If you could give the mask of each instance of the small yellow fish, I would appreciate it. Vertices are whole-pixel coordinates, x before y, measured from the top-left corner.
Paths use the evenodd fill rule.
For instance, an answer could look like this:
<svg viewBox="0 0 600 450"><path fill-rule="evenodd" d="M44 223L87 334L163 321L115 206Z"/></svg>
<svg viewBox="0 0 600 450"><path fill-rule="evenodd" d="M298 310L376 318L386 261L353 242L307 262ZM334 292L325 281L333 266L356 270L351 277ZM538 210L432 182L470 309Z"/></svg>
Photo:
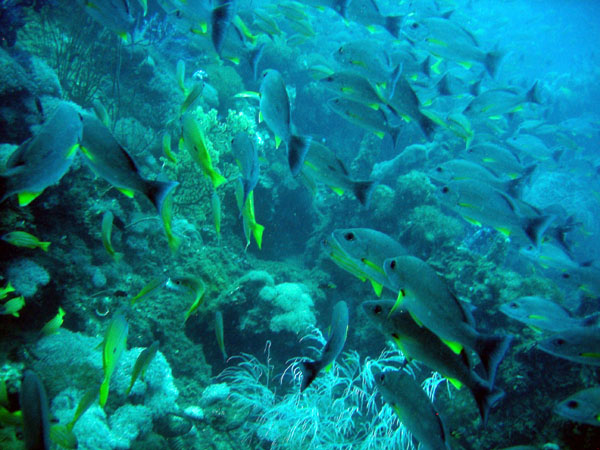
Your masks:
<svg viewBox="0 0 600 450"><path fill-rule="evenodd" d="M15 291L14 287L11 285L10 280L4 287L0 289L0 300L6 298L8 294Z"/></svg>
<svg viewBox="0 0 600 450"><path fill-rule="evenodd" d="M12 315L15 317L20 317L19 312L25 305L25 301L23 296L19 296L11 299L4 303L0 308L0 315Z"/></svg>
<svg viewBox="0 0 600 450"><path fill-rule="evenodd" d="M181 238L176 235L172 229L173 207L173 200L172 195L170 192L165 198L163 202L163 206L161 212L161 218L163 223L163 227L167 238L169 247L172 253L175 254L179 248L182 242Z"/></svg>
<svg viewBox="0 0 600 450"><path fill-rule="evenodd" d="M61 307L59 307L57 315L49 321L44 325L40 332L43 335L49 335L54 333L58 331L62 324L65 312Z"/></svg>
<svg viewBox="0 0 600 450"><path fill-rule="evenodd" d="M10 244L19 247L23 247L33 249L40 248L44 251L48 251L48 247L50 246L51 242L42 242L36 237L29 233L22 231L14 231L4 234L0 239L1 239Z"/></svg>
<svg viewBox="0 0 600 450"><path fill-rule="evenodd" d="M245 203L243 203L243 188L242 181L238 180L235 192L237 203L242 215L244 232L246 239L246 250L250 243L250 232L254 237L260 251L262 245L262 238L264 230L264 226L260 225L256 221L254 209L254 201L253 197L254 191L251 191L248 195Z"/></svg>
<svg viewBox="0 0 600 450"><path fill-rule="evenodd" d="M227 181L213 166L210 154L207 145L206 139L199 123L192 114L186 114L183 119L183 141L190 154L206 176L210 178L215 189L219 186Z"/></svg>
<svg viewBox="0 0 600 450"><path fill-rule="evenodd" d="M225 362L228 357L225 347L224 338L224 326L222 313L218 310L215 314L215 330L217 342L222 355Z"/></svg>
<svg viewBox="0 0 600 450"><path fill-rule="evenodd" d="M130 301L130 305L132 306L147 296L157 291L161 288L165 286L165 283L169 280L164 276L154 278L147 283Z"/></svg>
<svg viewBox="0 0 600 450"><path fill-rule="evenodd" d="M95 401L98 395L97 388L90 388L83 394L78 404L74 415L72 419L66 426L68 429L72 430L74 426L79 419Z"/></svg>
<svg viewBox="0 0 600 450"><path fill-rule="evenodd" d="M115 251L112 245L111 236L114 217L112 211L106 211L103 216L102 221L101 232L101 236L103 245L111 257L117 262L121 260L123 256L123 254Z"/></svg>
<svg viewBox="0 0 600 450"><path fill-rule="evenodd" d="M176 157L172 151L171 142L171 137L169 132L165 132L163 136L163 151L168 160L174 163L178 162Z"/></svg>
<svg viewBox="0 0 600 450"><path fill-rule="evenodd" d="M213 216L215 229L217 236L219 242L221 238L221 202L216 190L213 193L211 201Z"/></svg>
<svg viewBox="0 0 600 450"><path fill-rule="evenodd" d="M125 394L128 396L137 379L139 376L143 380L148 367L156 355L158 350L159 342L155 340L152 345L141 352L138 357L134 365L129 386Z"/></svg>
<svg viewBox="0 0 600 450"><path fill-rule="evenodd" d="M128 331L128 324L125 318L122 314L117 314L109 324L105 336L103 343L103 360L104 378L100 388L99 399L100 405L103 409L108 399L109 391L109 386L111 377L123 352L126 348L126 344Z"/></svg>
<svg viewBox="0 0 600 450"><path fill-rule="evenodd" d="M194 300L189 308L186 312L184 322L188 320L191 315L201 306L204 300L204 295L206 290L204 282L199 277L186 276L182 277L171 278L167 282L166 287L171 290L188 295L192 296Z"/></svg>

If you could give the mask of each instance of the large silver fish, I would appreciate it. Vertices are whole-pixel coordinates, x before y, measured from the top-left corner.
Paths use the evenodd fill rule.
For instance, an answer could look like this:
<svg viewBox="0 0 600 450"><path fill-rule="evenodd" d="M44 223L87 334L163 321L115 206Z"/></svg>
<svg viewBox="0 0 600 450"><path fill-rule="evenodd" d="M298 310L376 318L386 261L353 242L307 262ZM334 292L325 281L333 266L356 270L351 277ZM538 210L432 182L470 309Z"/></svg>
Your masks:
<svg viewBox="0 0 600 450"><path fill-rule="evenodd" d="M263 72L260 88L260 112L262 117L269 128L275 134L276 144L277 148L280 141L285 142L288 153L288 163L293 176L297 176L300 173L311 139L306 137L299 136L292 133L291 109L289 99L283 78L277 70L272 69L268 69Z"/></svg>
<svg viewBox="0 0 600 450"><path fill-rule="evenodd" d="M488 382L481 378L472 368L469 356L465 350L458 354L454 353L439 337L425 327L418 325L413 319L408 310L401 308L394 309L395 300L381 300L365 301L361 305L367 316L370 320L386 338L394 341L407 359L415 359L425 364L431 369L440 373L459 389L464 385L470 390L479 409L483 425L486 426L490 408L504 396L503 391L496 388L492 391Z"/></svg>
<svg viewBox="0 0 600 450"><path fill-rule="evenodd" d="M30 203L36 198L48 187L57 183L68 170L76 154L78 145L82 137L82 118L75 108L67 102L61 102L51 117L36 135L16 149L7 161L7 170L0 174L0 204L12 195L17 194L19 205L24 206Z"/></svg>
<svg viewBox="0 0 600 450"><path fill-rule="evenodd" d="M85 157L85 161L94 172L129 197L133 197L135 191L145 195L161 214L163 203L168 194L177 186L177 182L150 181L142 177L136 164L130 155L119 143L107 127L94 116L88 114L84 115L84 128L81 149Z"/></svg>
<svg viewBox="0 0 600 450"><path fill-rule="evenodd" d="M430 265L416 257L408 255L404 255L385 260L383 267L388 278L393 287L399 291L399 305L408 310L418 323L428 328L450 346L457 355L464 348L475 351L479 357L487 373L490 386L493 386L497 368L509 347L512 340L512 336L497 336L483 334L476 330L473 318L462 303L450 291L445 282Z"/></svg>
<svg viewBox="0 0 600 450"><path fill-rule="evenodd" d="M421 387L411 375L402 370L379 371L375 369L373 374L377 388L384 399L396 413L403 424L421 444L421 448L425 448L429 450L450 450L449 435L438 411Z"/></svg>

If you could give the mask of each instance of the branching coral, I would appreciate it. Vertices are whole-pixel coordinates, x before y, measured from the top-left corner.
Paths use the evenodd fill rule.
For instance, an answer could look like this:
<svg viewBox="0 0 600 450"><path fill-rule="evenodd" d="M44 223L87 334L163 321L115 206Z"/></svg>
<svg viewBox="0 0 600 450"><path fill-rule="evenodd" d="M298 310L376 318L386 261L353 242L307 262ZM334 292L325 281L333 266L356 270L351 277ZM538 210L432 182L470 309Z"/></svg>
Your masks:
<svg viewBox="0 0 600 450"><path fill-rule="evenodd" d="M30 52L46 59L56 71L62 87L69 99L83 106L89 106L104 82L112 77L109 69L115 69L116 53L118 37L91 20L87 14L80 8L62 5L57 5L50 10L32 16L23 29L23 34L20 40Z"/></svg>

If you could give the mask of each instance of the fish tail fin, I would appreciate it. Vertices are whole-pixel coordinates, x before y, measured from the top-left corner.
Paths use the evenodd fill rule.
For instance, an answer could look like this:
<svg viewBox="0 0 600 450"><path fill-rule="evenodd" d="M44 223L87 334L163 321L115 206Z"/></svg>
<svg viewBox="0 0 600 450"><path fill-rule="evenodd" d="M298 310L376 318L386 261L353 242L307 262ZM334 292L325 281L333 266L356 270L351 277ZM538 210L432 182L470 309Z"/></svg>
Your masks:
<svg viewBox="0 0 600 450"><path fill-rule="evenodd" d="M154 205L159 213L161 213L164 201L167 196L179 183L172 181L167 182L146 180L146 189L144 193Z"/></svg>
<svg viewBox="0 0 600 450"><path fill-rule="evenodd" d="M321 368L319 364L315 361L305 361L300 364L300 368L302 375L302 379L300 391L304 391L314 380L318 374Z"/></svg>
<svg viewBox="0 0 600 450"><path fill-rule="evenodd" d="M227 179L216 170L212 170L210 173L210 178L212 182L215 189L227 181Z"/></svg>
<svg viewBox="0 0 600 450"><path fill-rule="evenodd" d="M355 196L359 201L362 205L368 208L370 201L372 195L376 187L380 182L376 180L369 180L367 181L357 181L353 183L353 192Z"/></svg>
<svg viewBox="0 0 600 450"><path fill-rule="evenodd" d="M476 351L485 369L488 379L489 389L493 389L496 375L497 369L509 348L513 339L513 336L485 336L478 340Z"/></svg>
<svg viewBox="0 0 600 450"><path fill-rule="evenodd" d="M403 19L403 16L398 15L396 16L385 16L384 24L384 28L393 36L396 38L399 38L400 26Z"/></svg>
<svg viewBox="0 0 600 450"><path fill-rule="evenodd" d="M582 321L582 326L586 327L589 326L596 326L599 322L600 316L600 312L596 312L585 317Z"/></svg>
<svg viewBox="0 0 600 450"><path fill-rule="evenodd" d="M390 79L390 90L388 96L387 94L387 99L391 99L394 95L396 86L403 72L403 66L400 62L394 69L391 74Z"/></svg>
<svg viewBox="0 0 600 450"><path fill-rule="evenodd" d="M555 215L542 215L527 219L524 229L526 234L535 246L537 248L539 248L541 244L543 235L556 217Z"/></svg>
<svg viewBox="0 0 600 450"><path fill-rule="evenodd" d="M253 80L256 81L258 77L258 66L262 56L265 45L265 43L261 43L252 50L250 54L250 64L252 69L253 75Z"/></svg>
<svg viewBox="0 0 600 450"><path fill-rule="evenodd" d="M504 55L504 53L496 49L489 52L485 55L484 65L487 71L493 79L495 78L499 65Z"/></svg>
<svg viewBox="0 0 600 450"><path fill-rule="evenodd" d="M49 247L51 243L52 242L40 242L39 244L41 249L45 252L47 252Z"/></svg>
<svg viewBox="0 0 600 450"><path fill-rule="evenodd" d="M481 79L480 79L470 85L469 89L469 93L475 97L476 97L480 94L481 90Z"/></svg>
<svg viewBox="0 0 600 450"><path fill-rule="evenodd" d="M437 91L439 95L446 96L452 95L449 84L448 75L446 72L442 77L436 84L435 86Z"/></svg>
<svg viewBox="0 0 600 450"><path fill-rule="evenodd" d="M430 55L426 55L428 56L420 63L420 71L424 73L429 79L431 75L431 59Z"/></svg>
<svg viewBox="0 0 600 450"><path fill-rule="evenodd" d="M527 103L528 102L534 103L538 104L541 104L541 98L538 86L538 81L536 80L533 85L527 92L525 98Z"/></svg>
<svg viewBox="0 0 600 450"><path fill-rule="evenodd" d="M292 174L295 178L299 174L303 166L306 155L309 149L312 138L292 135L288 144L288 162Z"/></svg>
<svg viewBox="0 0 600 450"><path fill-rule="evenodd" d="M526 167L521 175L518 177L509 181L508 186L507 192L512 196L516 198L521 198L521 192L524 186L528 185L532 175L536 168L538 167L537 164L533 164Z"/></svg>
<svg viewBox="0 0 600 450"><path fill-rule="evenodd" d="M482 380L477 382L477 386L473 388L472 393L478 407L482 423L482 427L486 428L489 416L489 412L505 395L504 391L499 388L490 389L489 386Z"/></svg>
<svg viewBox="0 0 600 450"><path fill-rule="evenodd" d="M109 386L110 378L106 377L105 377L100 387L99 396L99 404L103 409L107 401L109 392Z"/></svg>
<svg viewBox="0 0 600 450"><path fill-rule="evenodd" d="M252 227L252 233L259 249L259 251L262 247L262 239L264 230L264 226L257 223Z"/></svg>
<svg viewBox="0 0 600 450"><path fill-rule="evenodd" d="M423 114L421 114L418 121L419 125L429 142L433 141L433 136L436 124L432 119Z"/></svg>

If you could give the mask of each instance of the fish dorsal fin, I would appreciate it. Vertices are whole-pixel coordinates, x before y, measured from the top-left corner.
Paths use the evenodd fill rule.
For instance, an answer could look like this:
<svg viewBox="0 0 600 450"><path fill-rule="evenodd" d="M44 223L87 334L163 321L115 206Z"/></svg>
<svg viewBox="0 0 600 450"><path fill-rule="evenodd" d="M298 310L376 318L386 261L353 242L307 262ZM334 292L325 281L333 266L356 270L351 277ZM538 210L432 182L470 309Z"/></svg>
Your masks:
<svg viewBox="0 0 600 450"><path fill-rule="evenodd" d="M413 320L419 327L423 327L423 323L411 312L409 310L409 313Z"/></svg>
<svg viewBox="0 0 600 450"><path fill-rule="evenodd" d="M410 361L412 359L411 357L406 351L402 342L401 338L398 334L394 333L392 335L392 339L395 344L402 353L405 358Z"/></svg>

